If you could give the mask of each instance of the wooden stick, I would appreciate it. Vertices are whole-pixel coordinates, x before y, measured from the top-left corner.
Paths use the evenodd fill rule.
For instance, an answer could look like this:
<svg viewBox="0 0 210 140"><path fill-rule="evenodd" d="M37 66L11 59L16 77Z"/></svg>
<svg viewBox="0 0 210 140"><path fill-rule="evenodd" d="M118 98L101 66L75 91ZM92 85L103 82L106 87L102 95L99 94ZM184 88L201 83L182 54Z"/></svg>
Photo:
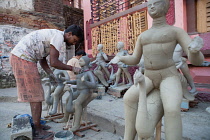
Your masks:
<svg viewBox="0 0 210 140"><path fill-rule="evenodd" d="M161 119L156 126L156 133L155 140L161 140L161 129L162 123L162 119Z"/></svg>
<svg viewBox="0 0 210 140"><path fill-rule="evenodd" d="M67 122L66 127L67 128L69 124L71 116L73 115L71 114L69 114L69 117Z"/></svg>

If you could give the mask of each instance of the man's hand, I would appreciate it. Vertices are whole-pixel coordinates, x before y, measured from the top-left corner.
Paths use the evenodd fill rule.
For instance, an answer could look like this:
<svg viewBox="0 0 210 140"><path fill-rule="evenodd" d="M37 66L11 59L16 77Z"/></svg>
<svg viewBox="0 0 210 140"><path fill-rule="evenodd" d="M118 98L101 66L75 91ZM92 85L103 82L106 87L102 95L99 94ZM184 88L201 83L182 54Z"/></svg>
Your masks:
<svg viewBox="0 0 210 140"><path fill-rule="evenodd" d="M49 73L49 78L50 82L53 86L57 86L58 82L58 80L52 72L50 75Z"/></svg>
<svg viewBox="0 0 210 140"><path fill-rule="evenodd" d="M81 68L76 67L72 67L72 71L76 74L80 74L79 73L81 70Z"/></svg>
<svg viewBox="0 0 210 140"><path fill-rule="evenodd" d="M201 37L197 36L194 38L193 38L192 42L189 44L188 49L191 53L196 53L200 51L203 46L204 45L203 40Z"/></svg>

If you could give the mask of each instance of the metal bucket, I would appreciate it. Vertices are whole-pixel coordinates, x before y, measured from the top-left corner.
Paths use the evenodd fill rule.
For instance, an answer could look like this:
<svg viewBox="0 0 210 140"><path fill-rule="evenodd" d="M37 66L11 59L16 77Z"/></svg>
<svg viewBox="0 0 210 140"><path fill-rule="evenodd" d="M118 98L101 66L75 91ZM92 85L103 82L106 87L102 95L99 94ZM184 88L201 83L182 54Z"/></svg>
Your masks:
<svg viewBox="0 0 210 140"><path fill-rule="evenodd" d="M54 136L54 140L73 140L74 135L72 131L64 130L57 132Z"/></svg>

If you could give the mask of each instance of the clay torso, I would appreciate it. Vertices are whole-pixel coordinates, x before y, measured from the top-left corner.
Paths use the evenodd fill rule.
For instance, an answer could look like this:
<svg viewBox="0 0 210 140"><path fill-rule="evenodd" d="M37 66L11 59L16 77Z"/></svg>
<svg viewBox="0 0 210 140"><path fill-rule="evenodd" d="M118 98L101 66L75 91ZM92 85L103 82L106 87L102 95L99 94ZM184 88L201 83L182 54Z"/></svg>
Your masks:
<svg viewBox="0 0 210 140"><path fill-rule="evenodd" d="M145 69L152 70L157 70L167 68L174 65L174 63L173 58L172 58L175 47L177 43L176 38L176 31L174 27L168 25L164 25L166 26L160 29L156 28L152 28L141 34L141 42L142 42L144 59Z"/></svg>
<svg viewBox="0 0 210 140"><path fill-rule="evenodd" d="M128 55L128 52L125 50L119 52L115 55L118 56L124 56ZM123 68L124 63L122 62L118 62L118 67Z"/></svg>
<svg viewBox="0 0 210 140"><path fill-rule="evenodd" d="M105 61L103 56L103 52L99 52L96 57L97 63L95 64L100 65L102 62L104 65Z"/></svg>
<svg viewBox="0 0 210 140"><path fill-rule="evenodd" d="M90 89L90 87L88 87L85 83L86 81L90 81L90 79L89 78L84 81L81 80L81 79L83 76L88 77L88 73L91 71L86 71L88 72L84 72L80 74L79 74L76 76L77 80L77 89L79 90L86 89Z"/></svg>

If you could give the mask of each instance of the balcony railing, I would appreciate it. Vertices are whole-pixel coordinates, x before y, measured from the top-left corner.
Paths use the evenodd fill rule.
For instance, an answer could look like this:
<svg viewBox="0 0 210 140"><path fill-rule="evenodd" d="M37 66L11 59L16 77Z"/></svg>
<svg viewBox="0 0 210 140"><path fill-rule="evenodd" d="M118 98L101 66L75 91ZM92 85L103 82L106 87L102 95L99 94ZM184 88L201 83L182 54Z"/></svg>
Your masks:
<svg viewBox="0 0 210 140"><path fill-rule="evenodd" d="M94 23L107 18L108 17L120 12L124 11L137 5L139 5L147 1L148 0L91 0L91 14L93 23Z"/></svg>

